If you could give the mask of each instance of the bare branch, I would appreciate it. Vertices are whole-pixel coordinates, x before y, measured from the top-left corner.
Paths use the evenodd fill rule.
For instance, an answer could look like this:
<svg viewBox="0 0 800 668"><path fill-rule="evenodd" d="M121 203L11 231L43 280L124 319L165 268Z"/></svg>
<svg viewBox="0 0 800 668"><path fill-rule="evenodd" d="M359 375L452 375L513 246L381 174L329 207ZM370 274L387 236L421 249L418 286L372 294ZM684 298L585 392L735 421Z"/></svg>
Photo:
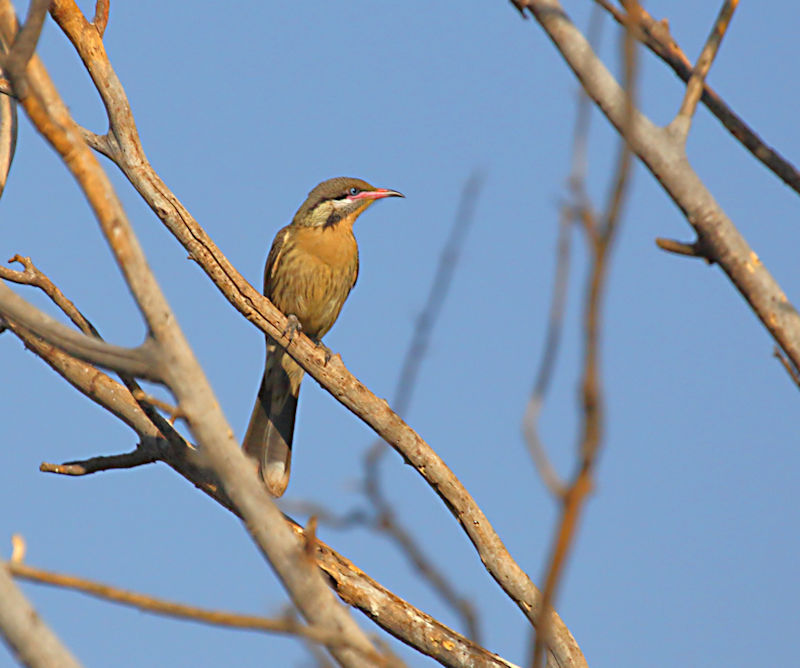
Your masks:
<svg viewBox="0 0 800 668"><path fill-rule="evenodd" d="M555 276L553 286L547 332L542 356L534 387L523 414L522 425L523 436L530 455L543 482L553 496L559 498L563 496L565 485L550 461L543 443L539 435L538 420L551 379L561 339L564 309L568 284L571 241L571 217L573 213L569 207L563 205L559 226L559 234L557 244Z"/></svg>
<svg viewBox="0 0 800 668"><path fill-rule="evenodd" d="M723 125L750 153L800 195L800 172L778 152L767 144L741 117L734 112L708 84L704 83L701 100L708 109ZM691 77L693 68L689 60L671 35L666 20L656 21L643 9L640 15L640 22L636 35L653 53L664 61L680 79L687 83ZM624 25L624 13L619 10L606 0L594 0L608 11L617 22Z"/></svg>
<svg viewBox="0 0 800 668"><path fill-rule="evenodd" d="M34 352L41 357L77 389L119 417L136 431L142 440L135 451L108 457L94 457L86 460L58 465L43 463L39 470L67 475L85 475L121 466L135 466L161 460L190 482L235 514L240 515L222 489L217 477L204 466L200 454L184 442L183 446L164 440L149 418L125 388L102 372L87 364L49 346L26 330L12 323L10 328ZM318 540L314 540L316 564L338 583L337 590L344 601L372 617L380 626L403 642L440 660L444 665L459 665L453 657L469 656L473 666L498 666L506 663L470 641L391 593L349 561ZM293 522L293 529L307 546L302 527ZM423 629L408 636L408 629ZM321 509L314 507L311 512L320 515ZM400 609L393 609L399 603Z"/></svg>
<svg viewBox="0 0 800 668"><path fill-rule="evenodd" d="M556 256L556 261L547 331L542 356L533 389L522 418L522 432L530 455L545 485L554 497L559 498L563 496L566 486L550 462L544 445L539 437L538 420L551 381L560 344L568 284L571 249L571 224L592 215L586 194L585 179L588 162L587 155L591 105L588 96L580 89L573 133L572 165L568 183L571 201L562 205L559 226ZM595 44L599 41L601 24L599 12L595 9L591 15L588 33L590 43Z"/></svg>
<svg viewBox="0 0 800 668"><path fill-rule="evenodd" d="M701 258L710 264L714 262L707 254L700 240L691 243L681 242L674 240L659 237L655 240L658 247L665 251L677 254L692 257Z"/></svg>
<svg viewBox="0 0 800 668"><path fill-rule="evenodd" d="M682 140L668 129L657 128L637 110L626 138L633 151L643 162L682 211L706 246L709 256L722 268L782 349L795 365L800 364L800 316L778 285L691 167ZM526 0L526 5L554 42L588 93L619 132L623 132L625 121L625 95L613 77L593 53L589 44L567 17L558 0Z"/></svg>
<svg viewBox="0 0 800 668"><path fill-rule="evenodd" d="M455 613L461 617L468 634L474 642L479 643L481 638L477 613L471 602L457 591L455 587L425 552L413 535L397 518L397 514L383 492L378 471L378 457L383 450L373 449L367 455L365 466L365 493L375 509L375 516L370 525L392 539L420 575ZM385 447L381 442L381 449Z"/></svg>
<svg viewBox="0 0 800 668"><path fill-rule="evenodd" d="M164 378L188 416L191 430L203 448L204 455L221 480L223 488L244 517L247 528L275 570L295 603L311 623L341 634L347 646L330 648L333 655L344 666L370 666L378 656L369 640L343 607L339 605L312 564L302 558L301 548L283 522L282 517L233 438L233 434L154 277L109 180L82 139L69 113L40 63L34 57L25 76L35 95L21 95L17 84L23 75L12 69L5 73L20 96L20 102L34 125L60 155L85 193L157 345L164 355ZM0 32L7 41L16 34L9 0L4 0L0 5ZM16 297L5 285L0 285L0 300L7 306ZM84 19L73 2L67 9L74 19ZM20 322L38 334L42 333L29 318ZM19 316L24 311L12 308L12 314ZM50 106L47 100L60 100ZM98 31L91 31L99 41Z"/></svg>
<svg viewBox="0 0 800 668"><path fill-rule="evenodd" d="M45 623L21 591L15 584L6 565L0 563L0 633L20 662L30 668L80 668L80 664Z"/></svg>
<svg viewBox="0 0 800 668"><path fill-rule="evenodd" d="M60 309L86 334L101 340L100 334L92 324L48 277L35 266L29 257L16 256L10 260L20 262L24 267L24 271L20 272L0 267L0 277L23 284L31 285L42 289ZM157 433L165 438L176 448L176 452L185 452L187 445L182 436L175 431L172 424L176 418L182 415L179 409L154 398L143 392L134 377L121 373L121 380L142 409ZM40 356L50 363L50 358L56 355L55 350L43 347L43 341L26 330L11 323L12 329L29 347L33 347ZM76 385L77 389L92 398L94 377L105 375L92 367L92 384L88 389L84 386ZM165 419L157 412L156 407L163 409L169 414L172 422ZM150 435L149 430L138 428L138 432L143 438ZM114 404L100 404L114 413ZM58 364L50 364L60 373ZM117 415L124 420L125 416Z"/></svg>
<svg viewBox="0 0 800 668"><path fill-rule="evenodd" d="M715 57L733 14L738 4L738 0L726 0L721 9L715 23L693 70L692 75L688 82L684 98L677 116L673 121L676 130L686 137L698 102L702 94L706 77Z"/></svg>
<svg viewBox="0 0 800 668"><path fill-rule="evenodd" d="M27 89L27 83L25 77L25 70L35 51L47 13L50 2L49 0L32 0L29 5L25 23L16 33L13 40L9 39L2 39L4 43L12 45L7 54L0 61L1 66L9 80L13 80L13 90L17 96L25 96Z"/></svg>
<svg viewBox="0 0 800 668"><path fill-rule="evenodd" d="M161 370L162 365L158 349L150 338L141 345L133 349L108 344L94 337L78 333L47 315L24 300L4 284L0 283L0 313L6 320L18 323L44 340L75 357L103 367L116 370L133 376L158 381L163 381Z"/></svg>
<svg viewBox="0 0 800 668"><path fill-rule="evenodd" d="M99 338L97 331L92 325L75 306L49 278L35 266L30 257L17 254L10 259L9 263L17 262L23 265L23 271L16 271L0 266L0 278L20 284L33 286L42 290L70 319L81 331Z"/></svg>
<svg viewBox="0 0 800 668"><path fill-rule="evenodd" d="M147 464L153 463L159 460L157 452L149 452L143 448L138 448L128 453L106 456L98 456L83 460L70 461L62 464L54 464L46 462L41 463L39 469L42 472L73 476L81 476L107 470L132 468Z"/></svg>
<svg viewBox="0 0 800 668"><path fill-rule="evenodd" d="M603 297L610 263L610 255L628 188L632 157L624 137L630 134L635 112L636 51L631 29L625 31L622 43L625 101L618 160L604 219L598 222L586 209L584 229L587 235L591 253L590 271L584 306L584 365L582 385L582 429L577 470L561 497L561 517L553 542L543 590L543 622L537 628L531 665L536 668L541 665L550 639L549 615L546 614L555 600L558 587L577 532L577 526L585 501L593 486L593 476L599 450L602 442L604 417L602 380L600 370L600 341ZM640 8L637 0L623 0L629 16L635 17ZM628 24L636 23L633 17Z"/></svg>
<svg viewBox="0 0 800 668"><path fill-rule="evenodd" d="M321 542L317 540L315 556L318 565L330 578L338 594L345 600L356 606L376 623L400 640L415 647L446 666L503 666L507 668L513 665L450 629L381 586L363 573L353 564ZM295 532L300 533L302 528L295 524Z"/></svg>
<svg viewBox="0 0 800 668"><path fill-rule="evenodd" d="M231 303L260 328L275 338L314 377L344 405L364 420L385 440L390 443L421 473L436 492L443 498L478 550L489 572L531 620L537 620L540 594L527 575L513 560L483 513L458 480L429 446L378 398L352 376L337 357L330 360L305 335L297 334L290 343L282 334L286 329L286 318L236 271L149 165L142 149L124 92L108 62L102 42L95 31L83 30L78 11L71 0L54 0L51 13L75 46L104 101L116 146L113 155L129 179L156 213L218 286ZM184 390L197 396L197 381L184 371L168 380L186 413L202 417L201 423L191 425L198 441L206 448L220 445L204 428L219 415L217 406L209 401L185 406ZM563 665L584 665L584 660L577 645L560 619L556 618L553 626L557 631L553 646ZM247 487L240 484L230 488L226 483L225 488L230 496L247 496ZM233 465L235 459L215 460L215 467ZM263 540L275 537L264 535Z"/></svg>
<svg viewBox="0 0 800 668"><path fill-rule="evenodd" d="M178 603L75 576L57 573L27 565L18 561L13 560L2 565L16 578L60 588L75 590L97 598L132 607L146 612L218 626L247 630L252 630L295 635L329 646L340 646L346 643L340 634L305 625L286 617L277 619L218 610L214 610Z"/></svg>

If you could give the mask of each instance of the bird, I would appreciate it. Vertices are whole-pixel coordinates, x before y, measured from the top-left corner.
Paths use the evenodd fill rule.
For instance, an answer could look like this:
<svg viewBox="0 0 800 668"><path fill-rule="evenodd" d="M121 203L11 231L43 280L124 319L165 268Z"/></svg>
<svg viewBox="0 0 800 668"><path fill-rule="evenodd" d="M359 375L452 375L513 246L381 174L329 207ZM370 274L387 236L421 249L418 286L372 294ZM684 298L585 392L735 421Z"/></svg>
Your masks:
<svg viewBox="0 0 800 668"><path fill-rule="evenodd" d="M328 358L331 352L320 341L337 320L344 303L357 280L359 268L358 248L353 232L354 221L377 199L405 196L396 190L375 187L356 177L335 177L322 182L312 189L290 223L276 234L267 258L264 273L264 295L288 317L288 324L284 335L291 337L298 328L325 350ZM276 498L283 494L289 482L294 426L300 387L304 371L271 336L266 335L266 358L263 376L242 446L246 454L254 460L270 493Z"/></svg>

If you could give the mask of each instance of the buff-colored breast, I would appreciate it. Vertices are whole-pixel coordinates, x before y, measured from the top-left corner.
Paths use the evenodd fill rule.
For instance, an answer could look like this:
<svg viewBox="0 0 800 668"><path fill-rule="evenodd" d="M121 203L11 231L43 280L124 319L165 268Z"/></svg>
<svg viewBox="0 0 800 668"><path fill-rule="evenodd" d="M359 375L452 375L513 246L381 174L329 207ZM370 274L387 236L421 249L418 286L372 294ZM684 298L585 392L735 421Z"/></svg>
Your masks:
<svg viewBox="0 0 800 668"><path fill-rule="evenodd" d="M321 338L334 324L348 295L356 280L358 271L358 248L349 221L343 220L334 225L325 227L295 227L287 236L269 282L269 297L286 315L293 314L297 316L306 334L314 338Z"/></svg>

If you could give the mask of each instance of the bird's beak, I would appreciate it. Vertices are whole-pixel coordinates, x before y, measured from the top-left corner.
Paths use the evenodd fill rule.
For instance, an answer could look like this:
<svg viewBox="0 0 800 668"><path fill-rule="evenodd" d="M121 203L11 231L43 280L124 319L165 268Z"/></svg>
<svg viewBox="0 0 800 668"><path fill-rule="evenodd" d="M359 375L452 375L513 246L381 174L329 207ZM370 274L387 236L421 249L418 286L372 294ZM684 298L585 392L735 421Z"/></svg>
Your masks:
<svg viewBox="0 0 800 668"><path fill-rule="evenodd" d="M382 188L375 188L377 189L366 191L362 191L355 195L349 198L353 200L375 200L390 197L405 197L402 193L394 190Z"/></svg>

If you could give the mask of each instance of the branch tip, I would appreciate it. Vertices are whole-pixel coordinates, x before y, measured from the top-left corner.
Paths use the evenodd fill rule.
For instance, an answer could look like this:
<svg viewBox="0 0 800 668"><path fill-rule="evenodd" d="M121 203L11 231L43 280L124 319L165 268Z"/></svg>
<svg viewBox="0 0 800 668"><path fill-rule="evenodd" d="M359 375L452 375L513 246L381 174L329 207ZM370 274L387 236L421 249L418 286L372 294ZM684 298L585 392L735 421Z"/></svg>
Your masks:
<svg viewBox="0 0 800 668"><path fill-rule="evenodd" d="M800 371L784 353L778 346L775 346L773 350L773 356L778 359L794 383L800 388Z"/></svg>
<svg viewBox="0 0 800 668"><path fill-rule="evenodd" d="M13 534L11 539L12 545L12 553L10 561L15 564L23 562L26 552L26 543L22 535L18 533Z"/></svg>
<svg viewBox="0 0 800 668"><path fill-rule="evenodd" d="M525 9L527 9L527 0L510 0L511 3L520 14L523 19L527 20L528 17L525 13Z"/></svg>
<svg viewBox="0 0 800 668"><path fill-rule="evenodd" d="M110 4L109 0L97 0L95 8L95 13L92 24L100 36L102 38L106 29L109 17L109 8Z"/></svg>
<svg viewBox="0 0 800 668"><path fill-rule="evenodd" d="M661 249L668 252L689 257L694 257L703 259L709 264L713 264L714 261L703 243L699 239L692 243L681 242L676 240L658 237L655 240L657 246Z"/></svg>

